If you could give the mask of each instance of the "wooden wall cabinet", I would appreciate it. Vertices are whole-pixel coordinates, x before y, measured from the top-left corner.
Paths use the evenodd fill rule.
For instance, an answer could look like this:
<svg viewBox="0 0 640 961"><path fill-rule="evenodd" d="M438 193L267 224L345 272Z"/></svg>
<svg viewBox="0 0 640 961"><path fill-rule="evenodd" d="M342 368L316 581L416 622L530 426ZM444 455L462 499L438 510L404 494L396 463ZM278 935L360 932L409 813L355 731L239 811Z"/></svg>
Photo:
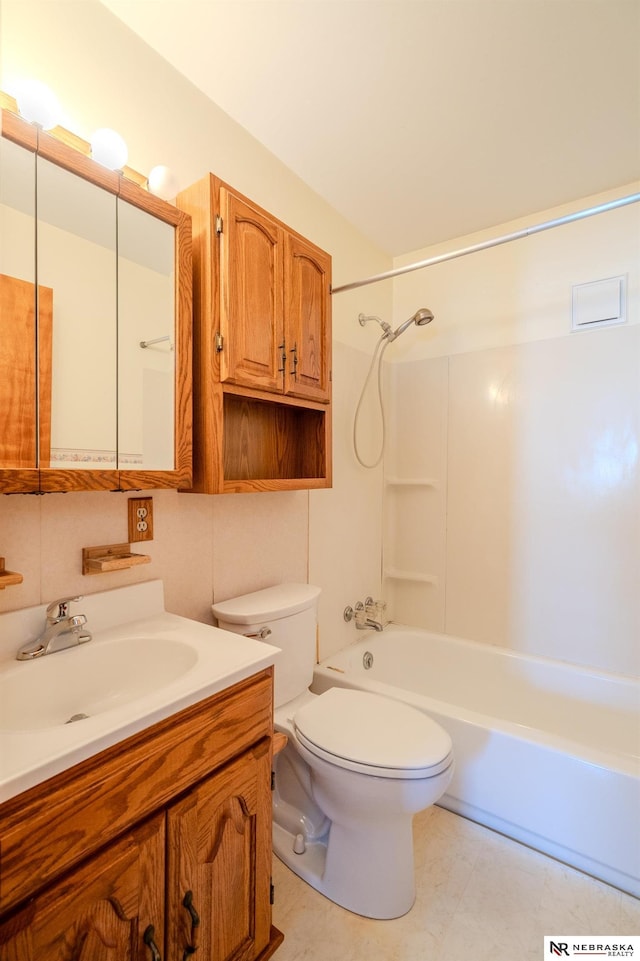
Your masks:
<svg viewBox="0 0 640 961"><path fill-rule="evenodd" d="M331 256L212 174L179 194L176 204L192 218L194 271L194 491L213 493L331 487Z"/></svg>
<svg viewBox="0 0 640 961"><path fill-rule="evenodd" d="M0 838L4 868L0 881L0 961L152 961L189 957L191 947L210 961L267 961L282 941L282 935L271 924L271 841L272 673L271 668L167 720L0 806Z"/></svg>

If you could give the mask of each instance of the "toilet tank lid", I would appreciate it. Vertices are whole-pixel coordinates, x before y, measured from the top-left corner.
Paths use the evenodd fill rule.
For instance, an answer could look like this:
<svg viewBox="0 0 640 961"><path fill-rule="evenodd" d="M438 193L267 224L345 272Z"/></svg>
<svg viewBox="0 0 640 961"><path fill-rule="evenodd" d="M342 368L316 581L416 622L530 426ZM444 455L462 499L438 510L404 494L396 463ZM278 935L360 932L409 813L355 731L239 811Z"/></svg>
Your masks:
<svg viewBox="0 0 640 961"><path fill-rule="evenodd" d="M270 621L294 614L313 607L321 591L319 587L308 584L296 583L284 583L223 601L212 605L213 614L220 620L230 623L253 624L259 621Z"/></svg>

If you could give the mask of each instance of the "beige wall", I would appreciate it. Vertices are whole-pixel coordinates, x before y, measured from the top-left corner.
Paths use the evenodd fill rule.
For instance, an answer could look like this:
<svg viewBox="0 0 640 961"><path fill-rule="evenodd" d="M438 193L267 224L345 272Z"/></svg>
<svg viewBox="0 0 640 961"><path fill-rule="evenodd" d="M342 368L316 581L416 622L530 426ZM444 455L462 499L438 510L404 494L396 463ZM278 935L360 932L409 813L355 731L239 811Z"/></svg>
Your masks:
<svg viewBox="0 0 640 961"><path fill-rule="evenodd" d="M127 527L126 493L0 496L0 556L5 556L8 568L24 573L24 584L0 592L0 611L20 608L75 591L89 592L156 577L163 577L169 609L184 615L210 621L210 602L285 580L313 580L322 586L321 637L328 650L344 643L342 609L361 594L378 591L380 580L380 476L363 480L350 457L347 443L354 379L367 364L372 345L356 322L360 309L390 314L391 285L384 285L363 299L349 295L334 298L333 317L336 359L334 374L335 486L333 491L215 496L154 492L155 536L147 548L153 563L131 571L86 578L80 572L81 547L126 541ZM0 0L0 88L9 90L13 77L28 76L43 80L56 92L66 112L62 123L87 140L96 127L112 126L128 141L130 166L143 172L162 162L172 168L182 188L212 170L332 254L334 285L391 267L389 257L374 247L256 141L131 33L99 3L89 0L71 4L62 0ZM340 551L339 577L335 558Z"/></svg>

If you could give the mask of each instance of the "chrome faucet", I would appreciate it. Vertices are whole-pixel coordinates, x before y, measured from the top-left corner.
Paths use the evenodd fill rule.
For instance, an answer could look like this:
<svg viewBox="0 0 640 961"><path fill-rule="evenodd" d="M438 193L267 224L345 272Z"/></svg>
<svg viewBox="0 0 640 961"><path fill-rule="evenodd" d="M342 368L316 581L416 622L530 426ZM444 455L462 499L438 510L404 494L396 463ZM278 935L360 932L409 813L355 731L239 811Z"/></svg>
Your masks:
<svg viewBox="0 0 640 961"><path fill-rule="evenodd" d="M69 603L82 600L82 596L63 598L52 602L46 609L46 622L44 631L35 642L30 642L22 647L18 652L16 656L18 660L29 660L90 641L92 637L91 632L82 630L87 621L85 614L69 615ZM53 644L59 639L59 643Z"/></svg>
<svg viewBox="0 0 640 961"><path fill-rule="evenodd" d="M374 602L373 597L367 597L364 603L361 601L357 602L354 607L348 606L343 613L344 620L348 622L355 618L355 625L357 630L373 630L378 632L382 632L385 625L382 618L378 619L369 615L379 610L384 613L387 605L382 602Z"/></svg>
<svg viewBox="0 0 640 961"><path fill-rule="evenodd" d="M383 627L382 623L372 618L365 618L361 619L356 619L356 629L363 630L368 630L372 629L379 632L383 632Z"/></svg>

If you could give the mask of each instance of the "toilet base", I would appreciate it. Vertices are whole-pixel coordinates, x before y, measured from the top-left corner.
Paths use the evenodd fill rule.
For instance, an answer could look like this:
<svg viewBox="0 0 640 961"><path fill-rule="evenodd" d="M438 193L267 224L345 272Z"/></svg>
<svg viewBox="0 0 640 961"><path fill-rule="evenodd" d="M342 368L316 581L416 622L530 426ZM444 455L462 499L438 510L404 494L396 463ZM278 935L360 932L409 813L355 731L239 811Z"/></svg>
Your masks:
<svg viewBox="0 0 640 961"><path fill-rule="evenodd" d="M355 852L353 831L344 829L334 823L323 838L305 842L302 853L295 853L301 846L294 835L278 824L273 823L273 849L276 856L298 876L330 900L356 914L375 919L390 919L402 916L410 910L415 900L412 825L411 819L402 818L396 827L385 831L385 850L381 850L379 834L374 845L365 837L359 838L360 844Z"/></svg>

